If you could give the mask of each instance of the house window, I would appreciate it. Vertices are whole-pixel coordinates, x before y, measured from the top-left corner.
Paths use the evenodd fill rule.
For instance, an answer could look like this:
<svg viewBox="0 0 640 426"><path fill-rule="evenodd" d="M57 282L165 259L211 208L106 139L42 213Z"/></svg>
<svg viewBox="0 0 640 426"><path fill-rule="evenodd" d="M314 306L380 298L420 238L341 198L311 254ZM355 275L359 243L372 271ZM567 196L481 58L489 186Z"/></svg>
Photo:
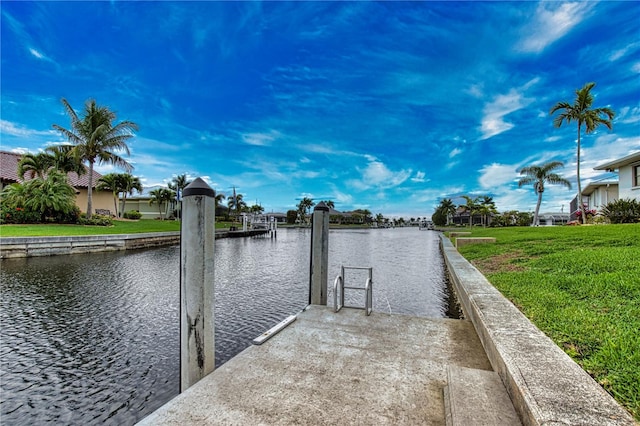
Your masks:
<svg viewBox="0 0 640 426"><path fill-rule="evenodd" d="M632 167L632 175L633 183L632 181L633 186L640 186L640 165L636 165Z"/></svg>

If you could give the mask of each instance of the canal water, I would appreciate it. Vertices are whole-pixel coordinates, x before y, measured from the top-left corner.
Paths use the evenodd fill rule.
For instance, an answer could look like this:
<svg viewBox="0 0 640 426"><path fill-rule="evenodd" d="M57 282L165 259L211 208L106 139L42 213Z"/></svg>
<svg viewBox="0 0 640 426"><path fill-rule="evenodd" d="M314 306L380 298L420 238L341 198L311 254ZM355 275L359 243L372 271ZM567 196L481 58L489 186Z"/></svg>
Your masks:
<svg viewBox="0 0 640 426"><path fill-rule="evenodd" d="M0 332L0 422L4 425L47 424L88 425L97 424L132 425L179 393L179 246L140 251L4 260L1 265ZM308 303L310 232L305 229L279 229L277 238L221 239L215 243L215 287L216 365L220 365L250 345L253 339L286 317L302 310ZM437 233L414 228L360 230L330 230L329 257L330 288L341 266L373 267L374 311L444 318L447 314L447 286ZM366 276L357 270L346 273L347 285L364 286ZM364 293L353 290L346 292L347 304L364 306Z"/></svg>

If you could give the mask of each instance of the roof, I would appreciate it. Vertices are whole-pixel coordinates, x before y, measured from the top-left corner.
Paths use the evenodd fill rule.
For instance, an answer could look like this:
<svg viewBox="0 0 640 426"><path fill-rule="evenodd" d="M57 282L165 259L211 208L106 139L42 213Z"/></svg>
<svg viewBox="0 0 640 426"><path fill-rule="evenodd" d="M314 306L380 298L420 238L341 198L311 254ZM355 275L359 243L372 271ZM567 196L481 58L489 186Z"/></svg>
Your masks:
<svg viewBox="0 0 640 426"><path fill-rule="evenodd" d="M640 162L640 150L629 155L619 159L606 163L600 165L595 167L594 170L602 170L613 171L620 168L631 164L635 162Z"/></svg>
<svg viewBox="0 0 640 426"><path fill-rule="evenodd" d="M602 187L606 187L613 186L618 187L618 181L610 180L603 180L605 181L591 182L584 188L583 187L582 194L585 195L589 195L594 192L597 188Z"/></svg>
<svg viewBox="0 0 640 426"><path fill-rule="evenodd" d="M21 154L5 151L0 151L0 180L13 183L25 181L25 179L17 175L18 164L24 154ZM79 177L75 172L70 172L68 175L69 181L72 186L78 188L87 188L89 175L88 173ZM97 180L103 176L94 170L93 173L93 186L95 187Z"/></svg>

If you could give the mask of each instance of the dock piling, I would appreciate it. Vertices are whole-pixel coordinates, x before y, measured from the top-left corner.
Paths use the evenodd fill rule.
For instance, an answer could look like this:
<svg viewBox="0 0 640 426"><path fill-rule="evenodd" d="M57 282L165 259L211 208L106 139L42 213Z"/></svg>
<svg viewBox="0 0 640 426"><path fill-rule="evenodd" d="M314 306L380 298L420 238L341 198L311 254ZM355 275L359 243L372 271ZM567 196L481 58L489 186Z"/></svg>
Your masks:
<svg viewBox="0 0 640 426"><path fill-rule="evenodd" d="M320 202L315 206L312 218L311 253L310 282L310 287L309 304L323 305L327 304L328 259L329 221L329 208L324 202Z"/></svg>
<svg viewBox="0 0 640 426"><path fill-rule="evenodd" d="M181 231L180 264L180 391L182 392L213 371L215 367L214 322L214 283L215 193L201 178L197 178L184 189Z"/></svg>

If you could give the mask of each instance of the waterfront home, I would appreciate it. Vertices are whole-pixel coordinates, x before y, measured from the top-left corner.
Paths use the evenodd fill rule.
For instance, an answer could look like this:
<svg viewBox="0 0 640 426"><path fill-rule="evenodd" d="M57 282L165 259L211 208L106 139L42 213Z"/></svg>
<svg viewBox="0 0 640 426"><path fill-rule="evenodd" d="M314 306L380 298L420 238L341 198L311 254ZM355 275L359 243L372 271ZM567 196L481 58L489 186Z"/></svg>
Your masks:
<svg viewBox="0 0 640 426"><path fill-rule="evenodd" d="M619 199L634 199L640 202L640 150L622 158L615 160L596 166L593 170L601 170L611 172L618 171L618 180L610 179L594 182L590 182L583 190L582 197L582 201L588 210L600 210L604 205ZM575 221L578 208L577 195L571 202L571 219Z"/></svg>
<svg viewBox="0 0 640 426"><path fill-rule="evenodd" d="M26 177L18 176L18 165L23 155L16 153L5 151L0 151L0 192L7 186L16 183L20 183L30 179ZM93 175L93 183L92 200L94 213L113 214L113 197L111 192L97 190L95 186L98 180L102 175L94 170ZM75 202L82 212L86 212L87 204L88 180L88 173L80 176L73 172L68 173L69 182L75 189L76 195Z"/></svg>

